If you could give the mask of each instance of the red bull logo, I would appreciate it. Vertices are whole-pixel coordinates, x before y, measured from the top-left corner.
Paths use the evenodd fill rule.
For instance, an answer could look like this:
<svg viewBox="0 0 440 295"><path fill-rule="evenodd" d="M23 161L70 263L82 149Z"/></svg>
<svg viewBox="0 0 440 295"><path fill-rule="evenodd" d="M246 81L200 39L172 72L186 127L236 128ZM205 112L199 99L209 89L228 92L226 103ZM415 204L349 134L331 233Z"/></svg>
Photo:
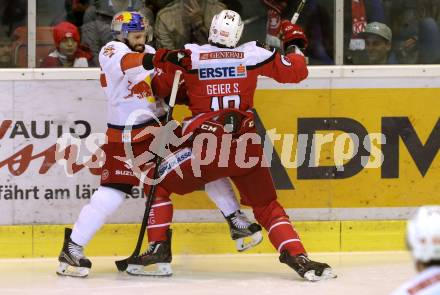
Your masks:
<svg viewBox="0 0 440 295"><path fill-rule="evenodd" d="M119 15L114 18L115 21L120 22L127 23L125 22L130 22L132 17L131 18L131 13L129 12L121 12Z"/></svg>
<svg viewBox="0 0 440 295"><path fill-rule="evenodd" d="M108 56L110 59L115 53L115 49L113 45L110 45L106 46L103 50L103 54L104 56Z"/></svg>
<svg viewBox="0 0 440 295"><path fill-rule="evenodd" d="M132 82L129 82L129 94L123 98L128 98L132 97L140 99L148 99L148 101L150 97L154 97L150 86L146 81L142 81L132 86Z"/></svg>

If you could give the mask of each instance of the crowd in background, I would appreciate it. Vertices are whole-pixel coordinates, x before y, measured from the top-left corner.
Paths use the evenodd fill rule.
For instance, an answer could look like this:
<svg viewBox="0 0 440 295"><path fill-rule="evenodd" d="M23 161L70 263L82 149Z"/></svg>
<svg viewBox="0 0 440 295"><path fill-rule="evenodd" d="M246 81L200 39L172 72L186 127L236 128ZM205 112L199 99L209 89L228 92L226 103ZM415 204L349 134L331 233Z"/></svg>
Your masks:
<svg viewBox="0 0 440 295"><path fill-rule="evenodd" d="M440 0L345 0L345 18L344 22L345 28L344 32L345 64L435 64L440 63Z"/></svg>
<svg viewBox="0 0 440 295"><path fill-rule="evenodd" d="M55 0L37 0L36 67L99 67L97 58L100 48L113 38L110 29L111 18L115 13L125 10L139 11L144 15L149 27L154 33L154 39L148 41L151 46L175 49L180 48L187 43L207 43L208 30L212 16L224 9L231 9L240 13L245 23L245 30L241 42L256 40L264 42L273 47L279 47L279 28L281 19L290 19L300 0ZM440 0L344 0L344 64L440 64ZM308 0L298 22L305 30L310 42L305 53L311 65L334 65L334 36L335 0ZM27 67L27 0L6 0L0 2L0 67Z"/></svg>

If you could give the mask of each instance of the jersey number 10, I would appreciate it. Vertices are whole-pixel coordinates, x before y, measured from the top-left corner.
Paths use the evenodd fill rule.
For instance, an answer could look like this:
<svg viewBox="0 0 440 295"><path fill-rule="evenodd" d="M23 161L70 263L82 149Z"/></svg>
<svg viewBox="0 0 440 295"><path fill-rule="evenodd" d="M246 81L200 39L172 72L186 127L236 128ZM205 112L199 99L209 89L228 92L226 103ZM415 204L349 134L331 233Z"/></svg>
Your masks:
<svg viewBox="0 0 440 295"><path fill-rule="evenodd" d="M239 109L240 107L240 96L238 95L231 95L229 96L218 97L216 96L211 98L211 110L213 111L217 111L221 109L232 108Z"/></svg>

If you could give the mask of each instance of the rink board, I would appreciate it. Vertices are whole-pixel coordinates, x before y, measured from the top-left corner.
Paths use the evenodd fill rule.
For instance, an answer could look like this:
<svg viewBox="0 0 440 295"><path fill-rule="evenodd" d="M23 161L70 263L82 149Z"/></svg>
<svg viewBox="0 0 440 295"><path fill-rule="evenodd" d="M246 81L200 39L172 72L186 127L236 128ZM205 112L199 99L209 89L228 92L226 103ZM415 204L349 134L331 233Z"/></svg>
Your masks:
<svg viewBox="0 0 440 295"><path fill-rule="evenodd" d="M440 98L439 78L425 78L338 79L322 78L310 79L299 85L281 85L264 81L255 95L257 125L262 132L274 130L282 137L274 142L276 153L273 157L272 170L280 202L289 210L295 210L294 220L323 220L404 219L410 216L416 206L429 203L440 204L440 159L438 152L440 145L440 123L439 118ZM88 202L93 190L97 188L99 181L99 169L89 169L83 165L93 153L93 149L83 148L72 175L66 175L64 161L54 161L54 145L60 133L72 133L85 138L80 142L85 146L90 134L97 134L98 140L105 130L105 102L102 91L95 80L50 80L0 81L1 150L0 159L0 225L27 224L66 224L74 222L82 206ZM220 222L222 217L212 213L214 206L200 190L185 197L173 197L178 222ZM128 196L121 209L111 217L110 223L139 223L143 212L143 196L138 190L134 195ZM297 140L302 133L309 136L304 154L299 152ZM359 139L359 153L350 153L350 142L354 143L352 136ZM365 135L385 133L387 142L372 138L365 141ZM176 111L176 118L180 119L189 112L180 106ZM304 161L302 166L292 160L303 154ZM375 85L375 89L365 89L365 85ZM377 165L377 159L383 159L383 165ZM365 149L366 144L372 152Z"/></svg>
<svg viewBox="0 0 440 295"><path fill-rule="evenodd" d="M309 252L371 251L405 250L405 221L387 221L344 221L298 222L294 224ZM65 225L32 225L27 226L0 226L0 258L28 257L54 257L58 255L63 243ZM234 243L230 238L228 228L225 223L175 223L172 225L173 231L173 240L172 245L174 254L215 254L236 253ZM103 227L86 248L86 254L92 256L128 256L134 249L140 226L133 224L108 224ZM247 251L246 253L276 253L265 232L263 242L254 249Z"/></svg>
<svg viewBox="0 0 440 295"><path fill-rule="evenodd" d="M416 207L425 204L440 204L440 165L438 151L440 144L439 110L440 106L440 80L439 76L419 77L376 77L376 71L370 77L332 78L327 76L312 78L298 85L279 85L262 79L255 96L256 125L263 134L273 130L282 137L274 142L275 152L271 168L280 201L295 224L309 251L375 251L404 249L405 219L412 215ZM46 76L49 80L35 81L35 77L17 76L16 81L0 81L0 180L0 257L51 257L57 255L62 243L64 225L73 223L99 183L99 169L89 169L82 164L93 154L93 149L82 150L73 174L66 175L64 162L54 160L54 145L59 135L68 132L85 138L80 142L85 145L89 134L98 134L98 140L105 130L105 100L96 80L59 80L50 70ZM175 212L173 226L175 233L173 241L174 253L182 254L219 253L234 253L235 249L224 220L203 192L199 191L184 197L173 196ZM133 249L143 211L144 195L138 189L109 220L87 249L89 255L129 255ZM303 166L292 160L302 155L298 142L300 134L310 136L305 149ZM252 251L274 253L266 236L262 245ZM186 108L178 107L175 112L175 118L180 119L188 114ZM359 152L354 154L355 138L359 139ZM385 140L373 136L381 133L386 134ZM383 159L382 165L377 165L377 159ZM246 209L247 216L252 216L250 210ZM365 142L365 135L373 135Z"/></svg>

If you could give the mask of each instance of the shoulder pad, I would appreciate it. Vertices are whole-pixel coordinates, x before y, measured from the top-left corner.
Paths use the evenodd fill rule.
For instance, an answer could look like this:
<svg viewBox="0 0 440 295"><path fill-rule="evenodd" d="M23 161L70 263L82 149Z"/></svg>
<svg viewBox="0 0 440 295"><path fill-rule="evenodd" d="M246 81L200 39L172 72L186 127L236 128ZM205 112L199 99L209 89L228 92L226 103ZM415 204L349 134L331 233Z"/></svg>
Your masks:
<svg viewBox="0 0 440 295"><path fill-rule="evenodd" d="M131 51L124 43L116 41L111 41L101 48L99 55L99 61L101 65L105 62L105 63L110 60L117 60L121 58L125 53L131 52ZM117 56L115 57L112 56Z"/></svg>

